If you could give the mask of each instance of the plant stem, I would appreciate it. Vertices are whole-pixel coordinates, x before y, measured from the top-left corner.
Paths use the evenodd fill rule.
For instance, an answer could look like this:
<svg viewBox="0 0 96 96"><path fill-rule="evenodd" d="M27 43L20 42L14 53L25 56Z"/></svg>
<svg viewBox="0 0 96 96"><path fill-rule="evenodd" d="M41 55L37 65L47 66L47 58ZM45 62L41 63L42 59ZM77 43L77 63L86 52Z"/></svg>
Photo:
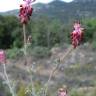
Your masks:
<svg viewBox="0 0 96 96"><path fill-rule="evenodd" d="M6 80L8 86L12 95L12 96L16 96L10 83L10 81L7 74L6 69L6 67L4 63L3 65L4 73Z"/></svg>
<svg viewBox="0 0 96 96"><path fill-rule="evenodd" d="M59 65L59 64L58 60L56 63L57 63L55 67L54 67L52 71L46 84L45 85L45 96L46 96L48 89L49 82L50 82L53 75L57 69ZM74 48L71 46L71 48L70 46L64 56L60 56L63 58L59 59L61 63L62 60L64 63L65 58L72 52Z"/></svg>
<svg viewBox="0 0 96 96"><path fill-rule="evenodd" d="M24 51L25 61L25 65L27 65L27 42L26 38L27 40L26 35L26 26L27 25L23 24L23 29L24 41Z"/></svg>

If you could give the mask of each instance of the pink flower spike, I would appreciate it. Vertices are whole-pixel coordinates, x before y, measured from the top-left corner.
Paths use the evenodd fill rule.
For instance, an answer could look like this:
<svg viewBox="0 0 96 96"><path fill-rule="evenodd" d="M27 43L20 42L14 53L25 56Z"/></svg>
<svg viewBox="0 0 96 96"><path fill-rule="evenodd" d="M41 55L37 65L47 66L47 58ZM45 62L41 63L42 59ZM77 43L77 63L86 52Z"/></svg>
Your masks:
<svg viewBox="0 0 96 96"><path fill-rule="evenodd" d="M6 59L5 52L3 50L0 50L0 63L5 63L5 57Z"/></svg>

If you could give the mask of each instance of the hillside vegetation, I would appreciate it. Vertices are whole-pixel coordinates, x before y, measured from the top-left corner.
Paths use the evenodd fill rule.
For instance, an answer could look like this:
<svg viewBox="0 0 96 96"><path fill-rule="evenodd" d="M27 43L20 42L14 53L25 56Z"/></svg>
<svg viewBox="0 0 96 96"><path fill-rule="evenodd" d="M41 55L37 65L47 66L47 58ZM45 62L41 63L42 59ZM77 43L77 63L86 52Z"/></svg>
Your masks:
<svg viewBox="0 0 96 96"><path fill-rule="evenodd" d="M51 19L51 20L55 18L60 20L66 23L67 23L76 19L79 19L92 18L96 17L96 10L95 12L96 8L96 0L73 0L72 2L68 3L64 2L60 0L55 0L47 4L39 3L33 5L34 9L33 15L32 17L33 19L37 18L35 19L39 18L39 20L42 16L46 16ZM18 16L18 11L20 10L13 10L11 11L10 11L2 13L0 14L7 15L13 15Z"/></svg>
<svg viewBox="0 0 96 96"><path fill-rule="evenodd" d="M0 49L4 49L6 53L7 58L6 65L7 73L11 83L13 86L14 91L17 95L15 96L45 96L43 92L45 89L44 85L48 82L48 87L47 94L46 96L57 96L57 91L62 85L66 85L67 87L69 96L96 96L96 11L95 13L96 7L96 1L94 0L73 0L72 2L68 3L64 2L60 0L55 0L47 4L44 4L40 3L33 5L34 9L34 12L32 17L30 21L26 26L26 32L27 40L29 35L33 36L31 42L27 44L27 66L25 63L24 51L23 40L23 30L18 17L18 10L9 11L4 13L0 13ZM73 26L74 20L76 20L79 19L81 23L82 27L84 27L84 34L83 39L80 46L79 46L75 49L66 57L64 61L60 62L59 59L63 57L71 46L72 48L71 43L70 34L73 30ZM7 85L7 83L5 79L4 72L2 64L0 64L0 96L11 96L11 94ZM48 80L52 71L56 66L58 64L59 64L51 78L49 83Z"/></svg>

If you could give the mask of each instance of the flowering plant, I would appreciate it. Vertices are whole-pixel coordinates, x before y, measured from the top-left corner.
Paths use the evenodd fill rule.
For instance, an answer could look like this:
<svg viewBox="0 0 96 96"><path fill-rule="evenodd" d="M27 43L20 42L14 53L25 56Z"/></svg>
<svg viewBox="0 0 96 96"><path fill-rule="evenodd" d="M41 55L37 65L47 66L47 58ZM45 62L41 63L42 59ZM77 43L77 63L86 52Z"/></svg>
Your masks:
<svg viewBox="0 0 96 96"><path fill-rule="evenodd" d="M33 0L22 0L26 3L20 5L19 17L22 24L27 24L27 23L30 19L31 14L32 16L33 9L31 5L35 0L31 1Z"/></svg>

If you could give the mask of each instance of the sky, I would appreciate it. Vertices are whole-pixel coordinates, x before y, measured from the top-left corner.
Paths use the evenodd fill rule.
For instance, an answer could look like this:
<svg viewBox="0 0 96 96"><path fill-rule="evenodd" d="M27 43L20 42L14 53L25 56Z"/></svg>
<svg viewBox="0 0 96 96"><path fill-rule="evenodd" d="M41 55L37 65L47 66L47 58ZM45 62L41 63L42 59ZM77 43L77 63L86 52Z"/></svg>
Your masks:
<svg viewBox="0 0 96 96"><path fill-rule="evenodd" d="M3 12L15 9L18 9L20 4L24 1L22 0L0 0L0 12ZM53 0L37 0L36 3L38 2L47 3ZM68 2L73 1L71 0L62 0Z"/></svg>

